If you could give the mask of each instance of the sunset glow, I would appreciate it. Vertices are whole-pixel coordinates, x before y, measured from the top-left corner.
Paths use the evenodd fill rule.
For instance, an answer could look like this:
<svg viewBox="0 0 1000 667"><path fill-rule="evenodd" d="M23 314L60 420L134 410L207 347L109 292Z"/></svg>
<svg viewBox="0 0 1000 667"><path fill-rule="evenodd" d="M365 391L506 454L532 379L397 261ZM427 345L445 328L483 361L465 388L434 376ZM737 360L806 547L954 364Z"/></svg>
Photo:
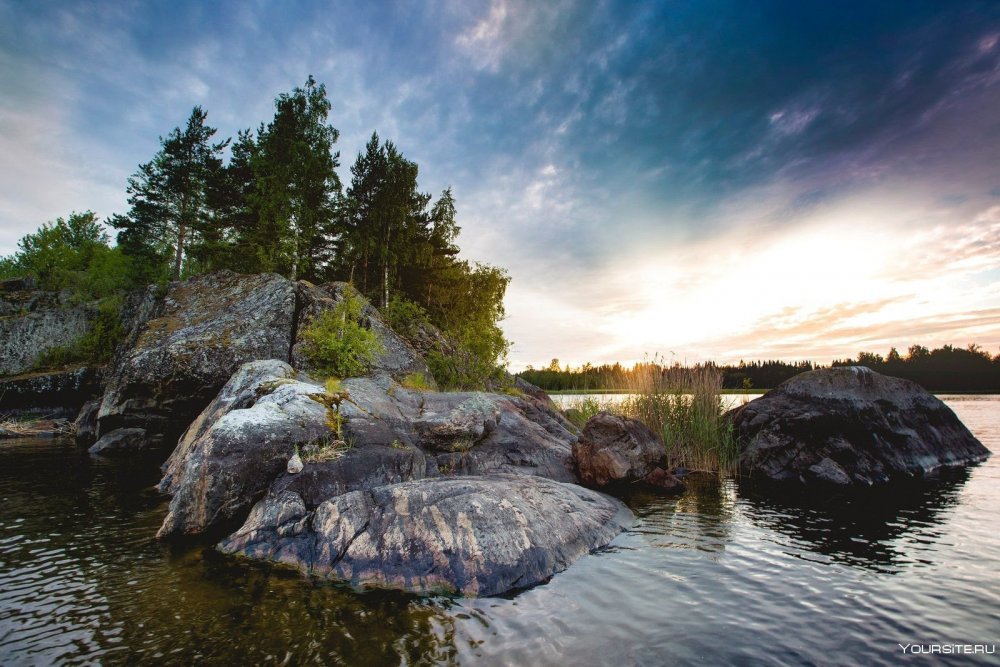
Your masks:
<svg viewBox="0 0 1000 667"><path fill-rule="evenodd" d="M513 342L509 367L630 361L657 354L686 362L770 359L826 361L894 347L979 344L995 355L1000 349L1000 9L996 3L804 3L777 11L768 3L541 3L493 0L412 4L373 14L364 3L245 11L240 3L218 8L182 2L168 12L109 3L0 4L4 99L0 119L0 255L15 251L17 240L46 220L91 208L103 218L125 209L125 178L154 151L157 138L182 121L194 103L203 106L224 137L269 117L271 97L313 75L328 86L343 164L349 164L374 129L420 165L420 188L434 194L451 185L457 201L463 257L505 267L511 276L504 329Z"/></svg>

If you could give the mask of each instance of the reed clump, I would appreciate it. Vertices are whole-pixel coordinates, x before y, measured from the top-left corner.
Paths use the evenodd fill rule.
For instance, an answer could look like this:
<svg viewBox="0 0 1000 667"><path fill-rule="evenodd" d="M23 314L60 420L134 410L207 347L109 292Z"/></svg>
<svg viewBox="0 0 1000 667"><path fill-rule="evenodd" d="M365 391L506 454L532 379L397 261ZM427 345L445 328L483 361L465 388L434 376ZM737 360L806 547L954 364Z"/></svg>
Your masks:
<svg viewBox="0 0 1000 667"><path fill-rule="evenodd" d="M739 449L731 424L723 418L724 406L721 395L723 374L721 370L711 365L689 367L664 364L657 358L652 361L637 365L629 380L626 394L621 400L588 398L573 404L569 414L580 425L597 412L606 411L641 421L663 438L668 462L671 467L682 467L692 471L734 474L737 469Z"/></svg>

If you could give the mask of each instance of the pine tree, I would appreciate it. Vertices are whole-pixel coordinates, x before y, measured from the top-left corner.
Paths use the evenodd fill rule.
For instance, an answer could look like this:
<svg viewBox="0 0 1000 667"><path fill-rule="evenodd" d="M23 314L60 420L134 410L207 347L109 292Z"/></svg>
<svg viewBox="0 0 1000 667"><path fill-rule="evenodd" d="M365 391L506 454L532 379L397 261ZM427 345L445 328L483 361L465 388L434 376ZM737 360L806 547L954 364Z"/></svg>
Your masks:
<svg viewBox="0 0 1000 667"><path fill-rule="evenodd" d="M340 133L326 122L331 108L324 85L317 84L311 75L303 88L295 88L291 94L282 94L275 101L275 118L266 126L262 125L258 133L258 140L250 160L254 179L254 191L250 201L258 217L252 243L261 270L278 271L294 278L317 279L326 272L332 258L332 246L335 234L336 206L341 190L341 183L335 170L339 163L339 154L332 151Z"/></svg>
<svg viewBox="0 0 1000 667"><path fill-rule="evenodd" d="M204 124L208 113L195 105L183 131L179 127L160 139L161 149L149 163L142 164L128 182L130 212L125 216L114 216L108 222L119 230L118 241L124 252L135 257L148 268L154 278L173 255L171 273L174 279L180 278L185 258L186 245L191 235L208 233L212 223L208 197L210 184L222 166L220 156L228 142L209 143L217 130Z"/></svg>

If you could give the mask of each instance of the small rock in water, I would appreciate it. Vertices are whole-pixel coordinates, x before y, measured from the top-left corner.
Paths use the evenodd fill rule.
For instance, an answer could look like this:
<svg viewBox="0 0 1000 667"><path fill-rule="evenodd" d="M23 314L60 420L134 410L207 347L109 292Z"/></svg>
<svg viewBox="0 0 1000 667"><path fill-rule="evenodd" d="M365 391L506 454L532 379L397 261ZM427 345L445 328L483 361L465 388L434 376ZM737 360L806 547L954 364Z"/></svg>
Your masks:
<svg viewBox="0 0 1000 667"><path fill-rule="evenodd" d="M287 472L290 474L296 474L302 471L304 466L302 461L297 451L289 460L287 466Z"/></svg>
<svg viewBox="0 0 1000 667"><path fill-rule="evenodd" d="M663 492L674 493L682 493L686 488L684 483L676 476L665 471L664 469L657 467L642 479L642 482L648 486L653 487Z"/></svg>

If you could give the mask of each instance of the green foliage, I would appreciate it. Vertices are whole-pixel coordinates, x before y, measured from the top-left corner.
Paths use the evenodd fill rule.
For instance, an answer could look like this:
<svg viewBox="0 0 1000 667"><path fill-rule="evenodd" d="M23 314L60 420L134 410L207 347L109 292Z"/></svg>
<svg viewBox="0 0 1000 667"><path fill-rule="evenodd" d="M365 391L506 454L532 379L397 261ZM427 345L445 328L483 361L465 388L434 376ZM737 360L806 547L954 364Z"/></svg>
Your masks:
<svg viewBox="0 0 1000 667"><path fill-rule="evenodd" d="M34 233L24 236L19 243L19 250L15 255L0 259L0 277L29 276L35 279L41 289L53 291L70 290L73 301L82 302L114 295L127 289L132 282L132 265L119 249L108 247L109 239L92 211L81 213L71 213L67 219L57 218L53 223L45 223Z"/></svg>
<svg viewBox="0 0 1000 667"><path fill-rule="evenodd" d="M275 101L275 117L267 126L261 125L257 143L248 157L253 183L248 202L256 214L256 224L247 232L258 270L279 272L292 278L319 279L332 259L331 251L335 230L336 202L340 195L341 185L336 169L339 165L339 154L331 151L340 133L326 122L332 106L326 96L326 88L309 76L304 88L295 88L291 94L282 94Z"/></svg>
<svg viewBox="0 0 1000 667"><path fill-rule="evenodd" d="M666 367L657 360L640 366L640 372L634 373L626 396L621 401L601 400L588 397L571 405L570 418L580 427L597 412L607 411L641 421L663 437L670 466L680 466L699 471L730 473L735 471L740 451L730 423L722 417L724 410L720 394L723 374L719 369L710 365L689 368L677 366Z"/></svg>
<svg viewBox="0 0 1000 667"><path fill-rule="evenodd" d="M419 337L422 331L427 329L432 324L426 311L419 305L399 295L394 295L390 300L387 306L380 311L392 330L408 340L412 341Z"/></svg>
<svg viewBox="0 0 1000 667"><path fill-rule="evenodd" d="M409 373L402 380L401 385L406 388L417 391L428 391L432 389L423 373Z"/></svg>
<svg viewBox="0 0 1000 667"><path fill-rule="evenodd" d="M355 377L367 371L384 350L374 333L362 326L360 322L364 303L349 290L345 290L342 300L332 309L322 313L303 329L302 334L304 342L303 352L310 365L316 370L324 374L342 377Z"/></svg>

